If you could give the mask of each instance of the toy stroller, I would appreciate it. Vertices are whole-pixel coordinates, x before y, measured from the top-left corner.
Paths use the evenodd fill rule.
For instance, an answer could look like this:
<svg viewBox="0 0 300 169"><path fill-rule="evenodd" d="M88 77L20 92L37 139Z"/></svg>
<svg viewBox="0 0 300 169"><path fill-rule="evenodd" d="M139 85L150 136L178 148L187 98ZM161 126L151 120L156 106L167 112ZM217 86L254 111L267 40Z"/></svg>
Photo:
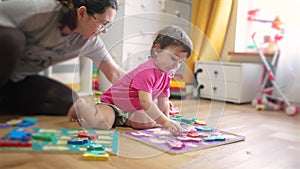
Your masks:
<svg viewBox="0 0 300 169"><path fill-rule="evenodd" d="M255 108L258 110L280 110L284 109L285 113L292 116L297 114L299 110L299 107L290 104L290 103L286 97L280 89L278 83L277 85L276 80L274 68L279 56L280 52L277 42L280 38L275 35L274 41L277 49L274 54L273 58L271 62L267 60L262 50L258 47L256 42L255 39L255 34L257 33L253 33L252 38L254 44L256 48L263 63L265 70L264 77L262 81L261 87L257 97L252 100L252 105L257 107ZM276 97L272 95L274 89L276 90L281 97L280 98L276 98Z"/></svg>

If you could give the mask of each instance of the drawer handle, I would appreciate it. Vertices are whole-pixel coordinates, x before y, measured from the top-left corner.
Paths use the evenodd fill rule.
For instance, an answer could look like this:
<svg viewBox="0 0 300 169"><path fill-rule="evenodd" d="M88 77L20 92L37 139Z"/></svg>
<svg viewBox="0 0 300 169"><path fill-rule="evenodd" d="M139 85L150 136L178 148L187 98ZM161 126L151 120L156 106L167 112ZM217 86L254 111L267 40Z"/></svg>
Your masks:
<svg viewBox="0 0 300 169"><path fill-rule="evenodd" d="M216 91L217 89L217 87L213 87L213 90Z"/></svg>
<svg viewBox="0 0 300 169"><path fill-rule="evenodd" d="M197 76L200 72L201 74L203 70L201 68L197 70L194 74L194 86L198 86Z"/></svg>
<svg viewBox="0 0 300 169"><path fill-rule="evenodd" d="M218 74L218 71L214 71L214 74L216 78Z"/></svg>
<svg viewBox="0 0 300 169"><path fill-rule="evenodd" d="M199 89L203 89L204 87L204 85L200 85L199 88Z"/></svg>

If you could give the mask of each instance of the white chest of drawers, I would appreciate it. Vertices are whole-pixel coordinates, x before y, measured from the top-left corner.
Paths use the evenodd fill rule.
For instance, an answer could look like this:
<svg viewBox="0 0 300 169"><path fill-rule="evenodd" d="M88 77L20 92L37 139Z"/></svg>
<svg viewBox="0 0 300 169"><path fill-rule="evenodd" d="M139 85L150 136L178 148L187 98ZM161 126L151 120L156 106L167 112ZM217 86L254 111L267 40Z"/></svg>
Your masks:
<svg viewBox="0 0 300 169"><path fill-rule="evenodd" d="M231 102L236 103L244 103L251 102L253 98L257 95L258 90L261 83L262 75L263 68L261 64L249 63L218 62L205 62L199 61L195 63L195 67L194 71L197 84L197 90L196 90L201 98Z"/></svg>

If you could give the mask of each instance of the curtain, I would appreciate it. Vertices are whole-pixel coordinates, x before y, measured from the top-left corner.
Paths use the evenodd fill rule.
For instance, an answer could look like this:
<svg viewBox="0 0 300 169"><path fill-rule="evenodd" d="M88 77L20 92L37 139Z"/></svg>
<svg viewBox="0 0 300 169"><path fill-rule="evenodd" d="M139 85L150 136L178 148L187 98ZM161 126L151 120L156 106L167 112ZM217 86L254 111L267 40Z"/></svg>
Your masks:
<svg viewBox="0 0 300 169"><path fill-rule="evenodd" d="M187 68L185 72L185 78L184 80L188 83L193 83L194 79L192 72L194 71L194 65L195 61L201 60L206 61L210 60L212 61L219 60L219 57L222 51L223 44L225 39L228 25L232 8L233 0L194 0L193 2L191 32L190 36L193 42L193 53L187 61Z"/></svg>

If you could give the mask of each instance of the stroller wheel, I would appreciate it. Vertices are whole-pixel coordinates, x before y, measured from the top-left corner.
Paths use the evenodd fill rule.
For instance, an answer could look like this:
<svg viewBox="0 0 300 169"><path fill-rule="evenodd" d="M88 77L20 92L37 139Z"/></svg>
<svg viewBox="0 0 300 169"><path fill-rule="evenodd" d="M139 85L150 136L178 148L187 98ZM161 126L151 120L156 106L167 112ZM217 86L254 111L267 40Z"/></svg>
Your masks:
<svg viewBox="0 0 300 169"><path fill-rule="evenodd" d="M298 114L299 108L298 107L293 105L290 105L286 107L285 110L286 114L291 115L289 116L293 116L297 114Z"/></svg>
<svg viewBox="0 0 300 169"><path fill-rule="evenodd" d="M262 102L261 98L254 98L251 103L252 105L252 106L256 107L258 104L262 104Z"/></svg>

